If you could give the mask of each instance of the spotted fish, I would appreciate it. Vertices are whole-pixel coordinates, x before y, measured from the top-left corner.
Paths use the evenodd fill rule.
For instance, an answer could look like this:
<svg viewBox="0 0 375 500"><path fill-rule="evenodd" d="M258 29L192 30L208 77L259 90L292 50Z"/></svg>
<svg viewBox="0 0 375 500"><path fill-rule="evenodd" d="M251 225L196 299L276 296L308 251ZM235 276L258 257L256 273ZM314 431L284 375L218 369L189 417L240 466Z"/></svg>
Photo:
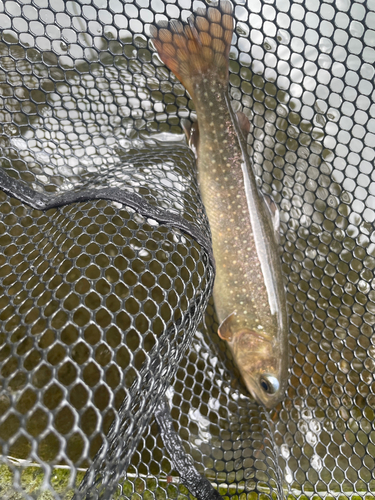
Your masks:
<svg viewBox="0 0 375 500"><path fill-rule="evenodd" d="M252 166L246 152L246 136L250 129L249 122L243 113L234 114L228 92L229 68L229 55L234 23L231 3L227 0L221 0L218 6L196 11L185 24L177 20L151 27L153 42L161 59L186 88L193 100L197 111L198 128L195 124L189 133L190 145L196 149L198 161L198 177L201 194L211 228L214 258L216 262L216 275L213 293L214 301L220 325L217 333L228 342L236 362L249 391L257 401L271 408L283 398L287 381L288 363L288 331L285 293L278 250L278 212L272 200L261 193L258 189Z"/></svg>

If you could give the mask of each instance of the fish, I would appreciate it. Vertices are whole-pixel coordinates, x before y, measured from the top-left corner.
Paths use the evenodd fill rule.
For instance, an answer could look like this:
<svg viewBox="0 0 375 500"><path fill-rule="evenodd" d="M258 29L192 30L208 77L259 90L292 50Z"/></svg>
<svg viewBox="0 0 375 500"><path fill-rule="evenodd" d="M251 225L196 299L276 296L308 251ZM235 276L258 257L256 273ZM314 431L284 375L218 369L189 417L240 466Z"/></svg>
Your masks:
<svg viewBox="0 0 375 500"><path fill-rule="evenodd" d="M221 0L217 5L197 10L184 22L177 20L151 25L152 41L160 58L190 94L196 109L197 121L187 132L189 145L196 151L199 189L211 229L213 253L216 265L216 275L213 290L214 303L219 322L218 333L228 344L248 391L256 401L271 409L284 398L288 376L288 322L286 298L279 253L279 213L273 200L262 193L258 187L252 164L247 152L246 140L251 125L243 112L234 114L229 94L229 54L234 28L233 6L229 0Z"/></svg>

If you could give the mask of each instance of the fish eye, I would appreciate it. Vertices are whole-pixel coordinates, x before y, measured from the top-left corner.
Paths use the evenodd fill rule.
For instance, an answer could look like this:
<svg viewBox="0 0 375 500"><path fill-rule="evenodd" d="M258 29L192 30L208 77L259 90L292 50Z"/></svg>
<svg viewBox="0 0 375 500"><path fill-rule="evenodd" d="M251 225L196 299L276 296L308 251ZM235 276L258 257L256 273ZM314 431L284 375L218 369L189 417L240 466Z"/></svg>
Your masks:
<svg viewBox="0 0 375 500"><path fill-rule="evenodd" d="M268 394L275 394L278 390L280 385L278 379L275 377L271 375L262 375L260 379L260 385L263 390Z"/></svg>

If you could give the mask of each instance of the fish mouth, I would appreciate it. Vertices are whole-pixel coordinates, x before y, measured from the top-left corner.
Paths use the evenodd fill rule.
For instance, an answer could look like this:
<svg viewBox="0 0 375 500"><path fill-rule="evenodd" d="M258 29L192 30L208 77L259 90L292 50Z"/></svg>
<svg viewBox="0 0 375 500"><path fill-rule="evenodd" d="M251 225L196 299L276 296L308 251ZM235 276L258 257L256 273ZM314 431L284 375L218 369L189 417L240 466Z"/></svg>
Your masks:
<svg viewBox="0 0 375 500"><path fill-rule="evenodd" d="M256 393L256 391L248 386L248 384L246 384L246 386L248 390L249 393L256 403L257 402L259 404L264 405L264 404L259 398Z"/></svg>
<svg viewBox="0 0 375 500"><path fill-rule="evenodd" d="M268 403L268 404L264 401L259 398L254 391L250 391L249 390L250 394L256 403L260 405L264 408L269 409L270 409L275 405Z"/></svg>
<svg viewBox="0 0 375 500"><path fill-rule="evenodd" d="M260 402L255 393L255 392L249 389L248 389L251 396L255 401L255 402L260 403Z"/></svg>
<svg viewBox="0 0 375 500"><path fill-rule="evenodd" d="M259 398L254 392L252 392L250 393L255 402L262 407L266 409L269 409L273 407L273 405L268 404L264 401Z"/></svg>

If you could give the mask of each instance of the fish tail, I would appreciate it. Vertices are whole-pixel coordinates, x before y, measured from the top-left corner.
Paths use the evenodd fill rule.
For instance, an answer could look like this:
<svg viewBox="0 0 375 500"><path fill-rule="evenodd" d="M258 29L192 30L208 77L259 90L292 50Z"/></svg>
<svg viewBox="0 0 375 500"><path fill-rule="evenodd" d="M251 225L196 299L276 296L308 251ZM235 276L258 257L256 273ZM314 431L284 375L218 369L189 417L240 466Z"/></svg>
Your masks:
<svg viewBox="0 0 375 500"><path fill-rule="evenodd" d="M168 23L161 23L156 26L151 26L152 40L161 59L181 82L194 100L194 86L200 83L206 76L215 76L224 84L228 84L229 66L229 54L233 32L233 7L229 0L220 0L218 6L199 10L190 16L187 23L174 20Z"/></svg>

